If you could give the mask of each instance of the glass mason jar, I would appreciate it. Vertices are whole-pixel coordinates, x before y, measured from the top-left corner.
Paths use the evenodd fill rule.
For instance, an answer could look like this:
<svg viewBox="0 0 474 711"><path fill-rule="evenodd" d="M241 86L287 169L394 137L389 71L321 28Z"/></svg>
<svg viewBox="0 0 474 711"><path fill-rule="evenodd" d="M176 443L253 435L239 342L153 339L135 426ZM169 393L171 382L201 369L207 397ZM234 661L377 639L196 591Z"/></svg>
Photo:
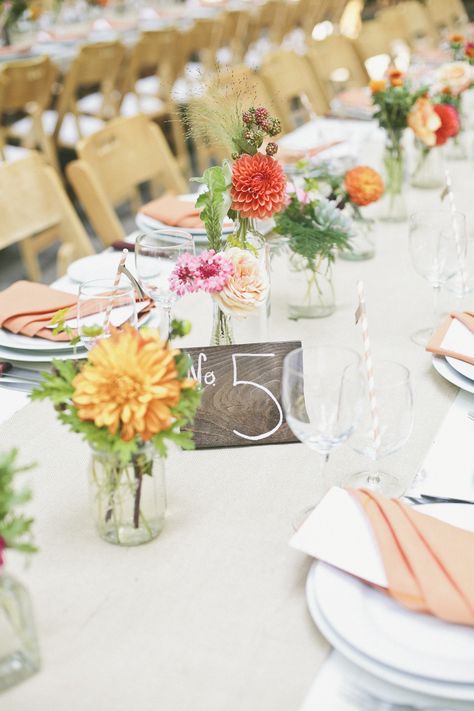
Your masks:
<svg viewBox="0 0 474 711"><path fill-rule="evenodd" d="M392 222L397 222L406 220L408 215L405 197L405 174L404 155L402 143L402 136L401 132L387 132L387 138L385 148L383 161L384 165L385 191L381 203L381 210L380 219Z"/></svg>
<svg viewBox="0 0 474 711"><path fill-rule="evenodd" d="M370 259L375 256L375 248L374 231L375 225L374 220L365 218L359 213L352 213L350 216L352 220L353 231L353 235L349 240L349 249L339 250L339 258L350 261L361 261Z"/></svg>
<svg viewBox="0 0 474 711"><path fill-rule="evenodd" d="M461 129L458 134L459 135L453 137L448 140L445 146L445 156L450 160L466 160L468 157L468 139L466 133Z"/></svg>
<svg viewBox="0 0 474 711"><path fill-rule="evenodd" d="M13 577L8 574L4 568L0 568L0 691L16 684L28 678L40 669L40 657L35 625L30 597L25 587Z"/></svg>
<svg viewBox="0 0 474 711"><path fill-rule="evenodd" d="M288 281L288 318L295 320L302 318L321 318L331 315L335 310L336 306L331 261L326 258L319 256L311 261L304 257L289 250L289 265L290 273Z"/></svg>
<svg viewBox="0 0 474 711"><path fill-rule="evenodd" d="M411 186L423 189L434 189L443 187L445 183L445 177L442 152L440 147L435 147L429 148L417 141L415 145L416 154L414 168L410 181Z"/></svg>
<svg viewBox="0 0 474 711"><path fill-rule="evenodd" d="M214 301L213 323L211 333L211 345L229 345L235 343L242 343L265 342L268 338L268 325L270 313L270 252L268 244L264 237L256 230L253 219L242 219L236 226L234 233L227 238L227 247L238 247L247 250L257 257L260 267L264 273L268 286L266 298L254 311L243 317L226 313Z"/></svg>
<svg viewBox="0 0 474 711"><path fill-rule="evenodd" d="M158 536L164 526L166 507L166 495L163 460L151 444L145 442L129 462L123 463L118 456L102 450L92 450L89 479L91 503L96 526L100 536L109 543L126 546L133 546L148 542Z"/></svg>

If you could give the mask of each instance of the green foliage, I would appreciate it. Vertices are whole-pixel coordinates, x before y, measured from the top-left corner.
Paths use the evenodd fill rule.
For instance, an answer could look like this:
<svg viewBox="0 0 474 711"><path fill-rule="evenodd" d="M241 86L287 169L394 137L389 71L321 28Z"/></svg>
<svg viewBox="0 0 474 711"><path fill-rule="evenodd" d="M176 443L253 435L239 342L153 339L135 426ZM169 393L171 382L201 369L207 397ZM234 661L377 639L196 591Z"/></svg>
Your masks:
<svg viewBox="0 0 474 711"><path fill-rule="evenodd" d="M202 178L193 178L192 181L207 185L207 191L201 194L198 198L196 204L197 207L202 207L201 218L205 225L210 248L217 252L221 250L222 246L222 239L223 223L224 219L227 214L231 204L230 190L231 178L231 170L227 163L222 166L214 166L205 170Z"/></svg>
<svg viewBox="0 0 474 711"><path fill-rule="evenodd" d="M16 475L31 468L31 466L17 466L16 461L18 452L14 449L7 453L0 454L0 536L4 541L7 548L12 548L25 553L32 553L37 550L32 541L31 528L34 520L16 512L16 508L25 504L31 500L32 495L30 489L15 490L13 485Z"/></svg>
<svg viewBox="0 0 474 711"><path fill-rule="evenodd" d="M333 203L323 198L311 200L302 204L294 194L285 210L275 215L276 227L276 233L289 236L289 246L292 251L306 258L309 268L313 270L316 257L326 259L332 262L335 258L335 250L340 249L348 249L348 242L352 232L351 223Z"/></svg>
<svg viewBox="0 0 474 711"><path fill-rule="evenodd" d="M65 323L67 315L69 312L69 307L66 307L57 311L50 320L50 325L56 326L55 327L52 332L53 335L57 335L61 333L67 334L70 340L70 344L74 346L81 340L77 334L75 336L73 329Z"/></svg>
<svg viewBox="0 0 474 711"><path fill-rule="evenodd" d="M172 319L171 323L169 339L172 340L176 338L184 337L190 333L192 326L191 322L187 320Z"/></svg>
<svg viewBox="0 0 474 711"><path fill-rule="evenodd" d="M427 87L423 87L414 92L408 82L400 86L388 86L382 91L373 93L373 102L377 108L374 117L379 123L381 127L386 129L393 141L399 142L403 131L407 126L407 117L416 101L427 92Z"/></svg>

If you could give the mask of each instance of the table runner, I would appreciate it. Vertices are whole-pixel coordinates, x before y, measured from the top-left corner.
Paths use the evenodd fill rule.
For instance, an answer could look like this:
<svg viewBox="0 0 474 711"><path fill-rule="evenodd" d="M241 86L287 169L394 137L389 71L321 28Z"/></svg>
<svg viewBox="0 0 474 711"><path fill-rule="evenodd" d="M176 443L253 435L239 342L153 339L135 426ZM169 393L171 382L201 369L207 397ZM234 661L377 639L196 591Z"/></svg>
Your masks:
<svg viewBox="0 0 474 711"><path fill-rule="evenodd" d="M53 706L78 711L105 705L115 710L208 711L286 711L299 707L329 647L312 623L305 603L304 584L311 560L288 547L294 513L317 500L316 456L301 444L256 447L172 454L167 464L169 516L162 536L142 548L125 550L105 544L94 532L89 514L86 478L88 447L59 425L49 404L31 404L0 427L0 447L19 446L22 460L40 462L33 475L37 541L42 550L25 572L11 554L8 566L25 581L35 602L44 671L1 696L7 711L48 711ZM410 341L408 334L431 322L430 286L416 275L409 261L407 224L377 224L377 258L360 264L338 261L335 272L338 309L330 318L296 323L286 318L285 263L280 257L274 260L271 338L278 340L302 339L305 345L329 342L360 347L360 332L354 325L357 279L364 279L371 322L374 357L399 360L411 369L415 394L415 427L409 443L397 454L382 462L387 470L404 476L407 484L426 453L456 391L431 369L431 356ZM183 298L176 311L193 319L194 329L187 343L197 345L207 344L211 325L211 306L205 294ZM337 483L343 474L361 469L365 462L345 445L331 457L328 474ZM469 163L457 163L453 178L458 207L470 214ZM439 206L438 191L409 191L410 210Z"/></svg>

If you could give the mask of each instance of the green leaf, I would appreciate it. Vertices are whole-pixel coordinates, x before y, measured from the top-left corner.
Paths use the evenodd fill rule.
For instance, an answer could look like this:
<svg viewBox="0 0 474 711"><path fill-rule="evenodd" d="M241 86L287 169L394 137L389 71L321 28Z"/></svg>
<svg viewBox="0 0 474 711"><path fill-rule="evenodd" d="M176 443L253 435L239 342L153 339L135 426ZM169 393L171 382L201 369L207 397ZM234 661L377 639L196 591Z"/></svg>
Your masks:
<svg viewBox="0 0 474 711"><path fill-rule="evenodd" d="M223 221L229 210L231 202L228 178L228 170L226 166L214 166L205 170L202 178L193 178L195 182L201 183L206 185L208 189L197 198L196 207L202 207L201 218L204 222L210 247L216 251L220 250L222 246L222 239Z"/></svg>
<svg viewBox="0 0 474 711"><path fill-rule="evenodd" d="M32 468L33 465L25 466L18 466L16 461L18 452L14 449L6 453L0 454L0 535L8 548L13 548L22 552L31 553L37 551L31 541L31 531L33 519L17 513L16 508L30 502L32 494L29 489L16 490L13 485L17 475Z"/></svg>

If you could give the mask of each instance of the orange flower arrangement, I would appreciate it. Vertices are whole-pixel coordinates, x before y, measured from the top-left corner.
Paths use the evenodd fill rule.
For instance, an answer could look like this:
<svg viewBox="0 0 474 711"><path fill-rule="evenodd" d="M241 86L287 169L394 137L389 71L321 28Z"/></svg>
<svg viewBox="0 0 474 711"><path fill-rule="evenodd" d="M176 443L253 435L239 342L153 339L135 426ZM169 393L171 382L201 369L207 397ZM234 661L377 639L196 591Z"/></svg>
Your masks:
<svg viewBox="0 0 474 711"><path fill-rule="evenodd" d="M365 206L380 199L384 191L384 183L379 173L371 168L366 166L358 166L346 172L344 180L346 191L351 202L360 207Z"/></svg>
<svg viewBox="0 0 474 711"><path fill-rule="evenodd" d="M138 435L144 442L150 440L153 436L170 427L173 422L172 408L178 404L183 389L195 387L196 382L188 379L179 379L175 358L179 352L160 340L158 332L149 330L140 333L129 326L120 331L116 330L110 338L102 340L90 351L87 363L72 382L74 389L72 400L77 409L78 417L84 421L91 421L99 428L105 427L113 435L119 434L121 439L128 442Z"/></svg>
<svg viewBox="0 0 474 711"><path fill-rule="evenodd" d="M280 164L271 157L258 152L253 155L243 154L234 163L232 173L232 184L231 193L232 203L231 208L239 213L242 218L253 218L266 219L271 217L283 208L285 200L286 179Z"/></svg>

